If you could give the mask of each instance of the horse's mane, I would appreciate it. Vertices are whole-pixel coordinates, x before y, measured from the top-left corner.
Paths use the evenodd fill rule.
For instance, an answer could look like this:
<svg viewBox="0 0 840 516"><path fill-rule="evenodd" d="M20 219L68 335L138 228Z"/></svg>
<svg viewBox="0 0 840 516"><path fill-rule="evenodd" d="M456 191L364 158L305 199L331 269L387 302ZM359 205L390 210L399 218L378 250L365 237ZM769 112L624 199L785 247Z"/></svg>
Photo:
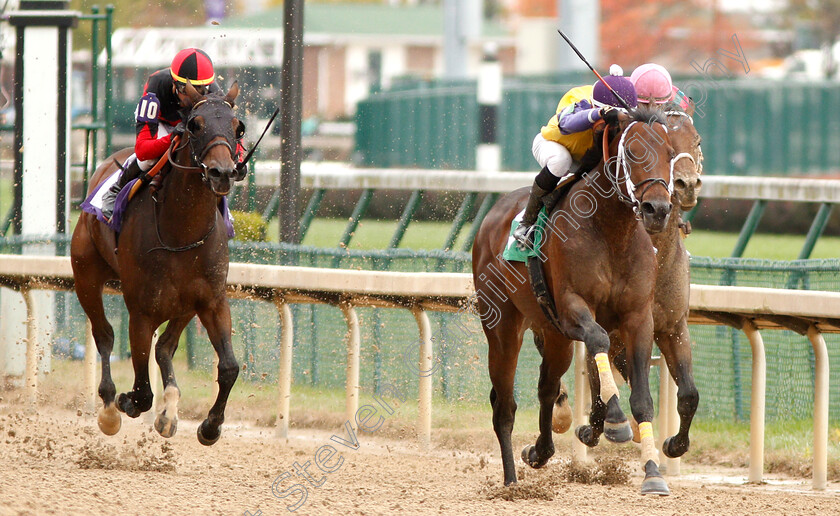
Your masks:
<svg viewBox="0 0 840 516"><path fill-rule="evenodd" d="M663 110L643 105L639 105L628 113L631 121L640 122L650 124L656 123L667 124L666 117Z"/></svg>

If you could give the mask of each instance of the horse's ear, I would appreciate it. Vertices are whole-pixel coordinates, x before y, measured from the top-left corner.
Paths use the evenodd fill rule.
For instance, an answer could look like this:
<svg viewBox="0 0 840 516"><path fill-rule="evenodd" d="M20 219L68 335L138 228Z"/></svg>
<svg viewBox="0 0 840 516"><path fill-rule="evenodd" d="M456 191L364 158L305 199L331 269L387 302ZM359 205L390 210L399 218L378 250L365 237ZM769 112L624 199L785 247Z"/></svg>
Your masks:
<svg viewBox="0 0 840 516"><path fill-rule="evenodd" d="M189 79L187 79L185 90L189 99L190 99L192 105L196 104L200 99L201 101L202 96L194 87Z"/></svg>
<svg viewBox="0 0 840 516"><path fill-rule="evenodd" d="M235 100L239 93L238 81L234 81L227 93L225 97L225 100L232 108L235 104Z"/></svg>
<svg viewBox="0 0 840 516"><path fill-rule="evenodd" d="M691 97L687 97L688 101L688 105L685 109L685 111L689 116L693 116L695 112L696 107L695 103Z"/></svg>

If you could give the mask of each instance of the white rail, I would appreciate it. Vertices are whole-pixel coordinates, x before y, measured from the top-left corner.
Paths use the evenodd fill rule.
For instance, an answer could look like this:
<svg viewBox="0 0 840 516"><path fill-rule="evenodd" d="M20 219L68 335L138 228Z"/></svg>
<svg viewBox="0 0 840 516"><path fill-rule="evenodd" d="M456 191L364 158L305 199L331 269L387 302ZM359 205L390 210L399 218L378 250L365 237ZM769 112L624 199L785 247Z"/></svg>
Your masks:
<svg viewBox="0 0 840 516"><path fill-rule="evenodd" d="M354 168L342 163L323 163L305 162L302 166L301 186L308 188L345 189L380 189L475 192L495 192L504 193L532 184L536 170L523 172L487 172L452 170ZM700 197L705 198L723 198L749 200L786 201L824 203L840 203L840 180L767 177L704 175ZM279 172L279 162L261 161L255 167L258 184L278 184Z"/></svg>
<svg viewBox="0 0 840 516"><path fill-rule="evenodd" d="M418 371L431 371L433 352L426 311L458 311L468 304L474 292L471 275L448 273L410 273L320 269L231 263L228 277L228 292L233 297L273 301L278 308L282 325L277 433L280 437L288 435L291 386L292 320L288 303L330 303L342 308L348 325L347 342L347 381L346 414L354 426L358 409L359 329L354 306L373 306L410 309L415 316L421 337L418 352ZM750 481L760 482L763 474L765 381L766 377L764 349L759 330L788 328L807 336L815 352L814 457L813 489L825 489L827 473L829 365L823 332L840 333L840 293L831 292L691 285L689 322L693 324L725 324L743 330L749 339L753 351L751 418ZM23 292L25 300L32 289L70 290L74 287L69 258L32 256L0 255L0 284ZM420 376L418 436L422 446L429 447L431 431L431 378ZM675 432L674 388L668 384L660 401L660 438ZM94 379L96 361L89 356L95 349L89 339L86 348L86 401L91 407L95 401ZM26 385L33 404L37 388L37 360L27 361ZM581 362L576 360L575 373L576 392L583 394ZM575 396L576 423L583 417L584 395ZM35 357L40 343L30 336L27 355ZM679 467L679 462L671 462L669 472L673 474ZM577 343L575 357L580 357L583 346ZM575 453L583 454L586 450L575 446ZM32 327L27 335L37 335ZM28 317L30 326L36 318Z"/></svg>

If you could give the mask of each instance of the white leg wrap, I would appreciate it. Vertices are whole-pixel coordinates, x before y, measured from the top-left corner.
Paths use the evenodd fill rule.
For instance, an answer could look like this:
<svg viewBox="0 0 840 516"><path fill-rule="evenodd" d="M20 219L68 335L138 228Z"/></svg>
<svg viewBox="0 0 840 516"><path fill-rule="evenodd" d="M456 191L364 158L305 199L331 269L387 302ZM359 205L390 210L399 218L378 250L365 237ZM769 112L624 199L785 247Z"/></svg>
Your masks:
<svg viewBox="0 0 840 516"><path fill-rule="evenodd" d="M641 441L641 462L643 470L645 465L649 460L653 460L656 465L659 466L658 454L654 442L651 422L643 422L639 424L639 430Z"/></svg>
<svg viewBox="0 0 840 516"><path fill-rule="evenodd" d="M602 402L606 404L613 395L618 397L619 393L612 373L608 356L606 352L596 353L595 358L599 374L600 384L600 395Z"/></svg>

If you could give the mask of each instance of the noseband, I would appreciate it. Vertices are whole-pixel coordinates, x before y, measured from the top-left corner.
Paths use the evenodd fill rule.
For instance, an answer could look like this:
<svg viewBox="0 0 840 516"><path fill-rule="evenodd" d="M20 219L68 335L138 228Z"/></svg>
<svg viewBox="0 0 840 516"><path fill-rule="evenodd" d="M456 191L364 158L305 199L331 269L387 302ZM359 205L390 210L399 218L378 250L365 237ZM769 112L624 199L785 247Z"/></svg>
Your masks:
<svg viewBox="0 0 840 516"><path fill-rule="evenodd" d="M640 200L651 187L659 183L668 190L669 197L673 192L673 169L677 158L686 156L678 156L671 160L669 174L669 181L667 182L661 178L647 178L636 184L631 180L629 162L625 145L625 139L631 128L638 121L632 121L622 133L619 142L616 165L614 174L610 174L607 164L610 160L609 156L608 129L604 129L603 140L605 167L605 173L610 180L620 200L632 208L637 219L641 216L640 207ZM622 174L627 193L622 192L620 184L622 179L619 174ZM640 192L636 196L636 191L641 188Z"/></svg>
<svg viewBox="0 0 840 516"><path fill-rule="evenodd" d="M698 164L697 161L691 153L683 152L674 157L671 161L671 173L673 178L674 164L680 159L685 158L690 160L693 164L698 174L702 173ZM675 110L665 111L665 116L678 116L687 118L693 124L693 117L682 111ZM701 156L702 156L702 150L698 144L698 148Z"/></svg>

